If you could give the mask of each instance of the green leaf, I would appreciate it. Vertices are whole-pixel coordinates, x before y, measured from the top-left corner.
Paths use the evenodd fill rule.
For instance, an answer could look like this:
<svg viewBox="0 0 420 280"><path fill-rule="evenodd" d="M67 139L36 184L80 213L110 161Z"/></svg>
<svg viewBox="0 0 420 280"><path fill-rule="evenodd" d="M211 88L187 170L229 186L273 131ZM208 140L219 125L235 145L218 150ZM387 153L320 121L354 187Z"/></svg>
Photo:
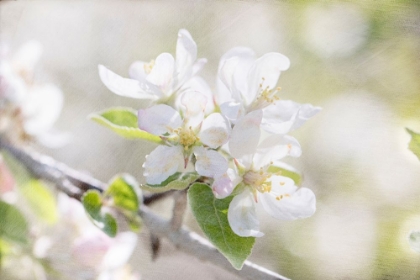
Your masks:
<svg viewBox="0 0 420 280"><path fill-rule="evenodd" d="M177 172L169 177L165 181L158 185L144 185L146 184L141 185L142 188L148 191L157 193L167 191L172 189L177 190L181 190L186 188L192 183L196 181L199 177L198 173L193 172L183 173Z"/></svg>
<svg viewBox="0 0 420 280"><path fill-rule="evenodd" d="M418 158L420 161L420 134L413 131L407 128L406 129L407 131L411 136L412 137L408 147Z"/></svg>
<svg viewBox="0 0 420 280"><path fill-rule="evenodd" d="M114 217L108 213L103 214L101 211L102 205L102 201L101 194L94 190L88 190L82 198L82 203L89 217L93 220L94 224L109 236L114 238L117 233L117 225L116 221Z"/></svg>
<svg viewBox="0 0 420 280"><path fill-rule="evenodd" d="M14 158L9 152L3 151L2 150L2 155L5 162L11 173L12 173L15 180L18 186L21 186L29 182L33 177L29 172L26 167Z"/></svg>
<svg viewBox="0 0 420 280"><path fill-rule="evenodd" d="M58 219L58 213L56 201L55 197L48 187L47 187L39 180L32 179L26 183L19 187L20 192L27 202L31 209L34 214L43 221L49 224L54 224Z"/></svg>
<svg viewBox="0 0 420 280"><path fill-rule="evenodd" d="M411 248L417 252L420 253L420 231L412 231L409 236L409 243Z"/></svg>
<svg viewBox="0 0 420 280"><path fill-rule="evenodd" d="M268 169L268 172L273 173L277 173L278 171L280 175L283 176L290 178L295 182L295 185L300 186L302 182L302 178L301 174L300 174L290 166L286 165L282 166L283 167L271 165Z"/></svg>
<svg viewBox="0 0 420 280"><path fill-rule="evenodd" d="M139 203L138 194L140 190L139 186L135 179L130 175L126 174L121 174L123 175L118 175L112 179L105 193L106 196L112 197L115 206L129 211L137 211L139 207Z"/></svg>
<svg viewBox="0 0 420 280"><path fill-rule="evenodd" d="M255 241L255 237L241 237L235 234L230 227L228 222L227 215L228 208L233 196L230 196L224 199L216 199L210 187L205 184L195 183L189 188L188 195L189 203L193 213L200 227L208 238L223 255L227 258L234 268L240 270L248 256L250 255Z"/></svg>
<svg viewBox="0 0 420 280"><path fill-rule="evenodd" d="M149 133L138 128L137 115L136 111L130 108L112 108L101 112L89 114L88 118L112 130L121 136L130 139L142 139L150 142L159 143L163 143L160 137Z"/></svg>
<svg viewBox="0 0 420 280"><path fill-rule="evenodd" d="M17 242L25 244L27 243L28 227L26 219L16 207L7 203L0 201L0 236L7 239L11 241Z"/></svg>

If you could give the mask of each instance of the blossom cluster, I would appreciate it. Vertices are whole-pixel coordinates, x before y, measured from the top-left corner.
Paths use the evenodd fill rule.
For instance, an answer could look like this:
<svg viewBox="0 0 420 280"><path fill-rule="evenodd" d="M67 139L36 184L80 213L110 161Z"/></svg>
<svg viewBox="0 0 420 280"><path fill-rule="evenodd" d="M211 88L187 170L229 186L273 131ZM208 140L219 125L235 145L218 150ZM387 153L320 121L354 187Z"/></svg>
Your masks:
<svg viewBox="0 0 420 280"><path fill-rule="evenodd" d="M8 47L4 44L0 46L0 134L4 135L12 141L17 142L35 138L43 144L47 146L52 146L61 145L68 140L66 135L53 132L52 127L60 115L63 105L63 94L59 88L53 84L40 82L35 79L35 67L42 53L42 47L40 43L35 41L30 41L25 44L14 54L10 54Z"/></svg>
<svg viewBox="0 0 420 280"><path fill-rule="evenodd" d="M300 104L290 100L282 100L279 96L280 88L276 86L281 73L289 68L290 62L286 56L276 52L268 53L258 58L251 49L244 47L237 47L230 50L221 57L214 91L198 74L208 60L197 58L197 45L188 31L181 29L178 34L175 59L170 53L163 53L150 62L136 61L129 68L129 78L124 78L99 64L99 72L102 82L113 92L119 95L133 98L150 100L149 107L138 110L138 125L140 129L161 138L163 144L158 146L147 156L143 166L147 185L162 185L172 174L193 170L209 183L216 198L220 199L233 195L228 212L228 221L233 231L240 236L262 236L256 213L257 202L274 218L289 220L308 217L315 213L316 203L315 195L310 189L296 186L294 181L278 172L270 172L270 167L283 166L282 159L286 157L300 157L301 148L297 140L288 134L302 125L322 109L308 104Z"/></svg>

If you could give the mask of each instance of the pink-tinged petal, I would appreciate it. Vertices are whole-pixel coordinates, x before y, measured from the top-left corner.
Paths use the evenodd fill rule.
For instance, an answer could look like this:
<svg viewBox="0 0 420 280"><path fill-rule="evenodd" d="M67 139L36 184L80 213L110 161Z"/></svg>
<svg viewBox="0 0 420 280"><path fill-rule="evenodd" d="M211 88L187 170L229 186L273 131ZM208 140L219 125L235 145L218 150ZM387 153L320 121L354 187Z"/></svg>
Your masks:
<svg viewBox="0 0 420 280"><path fill-rule="evenodd" d="M230 195L236 186L240 183L242 179L233 169L229 168L228 169L222 176L215 178L215 179L212 185L212 189L214 194L216 198L221 199L222 199Z"/></svg>
<svg viewBox="0 0 420 280"><path fill-rule="evenodd" d="M160 184L184 166L184 161L183 150L181 146L165 146L161 145L156 148L146 157L146 161L143 165L144 170L143 174L146 178L146 182L149 184L154 185Z"/></svg>
<svg viewBox="0 0 420 280"><path fill-rule="evenodd" d="M25 119L24 126L26 132L31 135L40 135L50 130L59 117L63 106L64 101L63 94L60 89L52 85L46 85L44 86L33 86L30 90L22 105L22 111Z"/></svg>
<svg viewBox="0 0 420 280"><path fill-rule="evenodd" d="M132 80L133 79L141 81L145 80L147 76L147 74L145 71L145 67L147 63L146 63L142 61L136 61L130 65L129 70L129 76Z"/></svg>
<svg viewBox="0 0 420 280"><path fill-rule="evenodd" d="M249 113L239 120L232 130L230 139L229 144L229 150L231 154L234 158L240 158L246 155L254 154L259 141L260 135L260 125L262 117L262 110L257 110Z"/></svg>
<svg viewBox="0 0 420 280"><path fill-rule="evenodd" d="M0 195L14 190L16 183L11 173L0 155Z"/></svg>
<svg viewBox="0 0 420 280"><path fill-rule="evenodd" d="M204 119L202 124L200 134L199 132L199 137L202 143L203 143L211 148L217 148L228 142L231 130L230 124L228 120L219 113L213 113Z"/></svg>
<svg viewBox="0 0 420 280"><path fill-rule="evenodd" d="M108 69L102 65L98 66L99 71L99 75L101 80L108 89L116 94L121 96L139 99L157 99L162 96L162 92L154 85L146 81L147 80L141 81L130 79L124 78L116 74Z"/></svg>
<svg viewBox="0 0 420 280"><path fill-rule="evenodd" d="M256 215L255 202L252 194L249 190L245 190L240 194L235 196L232 200L229 206L228 213L228 218L229 224L232 230L238 235L244 237L252 236L256 237L260 237L264 235L259 229L259 223L258 219Z"/></svg>
<svg viewBox="0 0 420 280"><path fill-rule="evenodd" d="M174 59L172 55L168 53L161 53L156 59L153 67L150 73L147 77L146 80L155 85L159 87L164 93L168 93L173 81L175 63Z"/></svg>
<svg viewBox="0 0 420 280"><path fill-rule="evenodd" d="M275 88L277 84L281 71L284 71L288 69L290 65L289 59L285 56L279 53L269 53L264 55L255 62L250 69L248 73L248 87L245 98L246 98L248 104L252 103L260 89L260 83L264 89L267 87L271 89Z"/></svg>
<svg viewBox="0 0 420 280"><path fill-rule="evenodd" d="M176 68L178 80L177 81L178 85L181 85L192 76L193 71L192 67L197 58L197 45L188 31L182 28L178 33L178 37L176 49Z"/></svg>
<svg viewBox="0 0 420 280"><path fill-rule="evenodd" d="M164 104L160 104L144 109L140 109L138 112L138 122L139 128L152 134L157 135L162 135L168 133L182 125L182 120L179 114L176 110L169 106Z"/></svg>
<svg viewBox="0 0 420 280"><path fill-rule="evenodd" d="M111 270L116 269L123 266L127 263L131 256L136 246L137 242L137 235L132 232L121 232L111 241L113 241L110 247L106 253L103 259L100 270Z"/></svg>
<svg viewBox="0 0 420 280"><path fill-rule="evenodd" d="M203 78L197 76L190 79L190 80L185 83L182 89L186 91L193 91L198 92L205 96L206 98L205 110L205 114L209 114L214 111L215 106L214 103L213 98L213 94L209 86L205 81Z"/></svg>
<svg viewBox="0 0 420 280"><path fill-rule="evenodd" d="M290 136L286 135L271 135L265 139L258 145L256 153L254 157L254 164L255 168L259 168L270 164L270 163L283 158L287 156L295 157L299 157L302 153L300 145L296 139Z"/></svg>
<svg viewBox="0 0 420 280"><path fill-rule="evenodd" d="M270 193L259 193L259 200L266 211L274 218L286 220L291 220L310 217L316 212L316 199L314 194L310 189L304 188L297 188L294 184L293 180L289 178L281 176L272 176L272 188Z"/></svg>
<svg viewBox="0 0 420 280"><path fill-rule="evenodd" d="M104 234L98 230L95 234L90 233L90 232L75 240L72 250L72 254L75 260L84 266L92 268L99 268L101 264L103 257L106 253L110 247L112 243L112 239Z"/></svg>
<svg viewBox="0 0 420 280"><path fill-rule="evenodd" d="M237 120L244 116L245 110L242 104L238 102L233 101L229 101L222 104L220 106L221 113L227 118L234 124L235 124Z"/></svg>
<svg viewBox="0 0 420 280"><path fill-rule="evenodd" d="M203 176L214 178L219 177L227 171L228 167L228 163L226 159L222 155L216 151L206 149L202 147L196 147L194 150L194 154L196 158L195 169L197 173Z"/></svg>

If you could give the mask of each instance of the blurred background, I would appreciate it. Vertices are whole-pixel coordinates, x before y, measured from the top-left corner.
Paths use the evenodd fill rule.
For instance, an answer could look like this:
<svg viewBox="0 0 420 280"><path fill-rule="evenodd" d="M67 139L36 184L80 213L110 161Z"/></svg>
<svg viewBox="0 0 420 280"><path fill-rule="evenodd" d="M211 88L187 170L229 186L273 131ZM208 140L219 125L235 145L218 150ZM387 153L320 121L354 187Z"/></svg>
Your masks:
<svg viewBox="0 0 420 280"><path fill-rule="evenodd" d="M287 161L303 173L303 185L313 190L317 197L317 213L309 219L287 222L275 220L260 212L265 236L258 239L250 260L292 279L420 279L420 255L409 248L408 237L411 230L420 229L420 163L407 147L410 138L404 127L420 132L420 2L415 0L353 1L224 1L0 1L0 39L14 50L29 40L38 40L45 47L37 71L37 79L52 82L61 88L65 95L65 104L56 128L72 134L71 142L63 148L49 149L40 146L36 148L56 159L105 181L120 172L129 172L143 183L141 164L154 145L143 142L125 140L108 130L87 119L88 114L114 106L128 106L138 109L146 105L140 101L116 96L103 85L98 76L97 65L102 64L126 78L130 64L136 60L149 61L164 51L174 54L179 28L187 28L198 45L198 57L206 57L209 62L201 73L213 89L219 58L233 46L246 46L254 49L259 57L268 52L281 52L291 59L291 68L280 77L281 98L322 107L323 111L292 135L300 141L303 151L302 157ZM151 261L148 232L144 230L129 264L144 279L236 279L217 268L177 251L171 244L164 242L161 255L155 262ZM172 202L169 198L154 207L169 218ZM200 232L191 214L187 215L186 226ZM67 243L62 243L61 251L68 250ZM61 265L64 270L72 264Z"/></svg>

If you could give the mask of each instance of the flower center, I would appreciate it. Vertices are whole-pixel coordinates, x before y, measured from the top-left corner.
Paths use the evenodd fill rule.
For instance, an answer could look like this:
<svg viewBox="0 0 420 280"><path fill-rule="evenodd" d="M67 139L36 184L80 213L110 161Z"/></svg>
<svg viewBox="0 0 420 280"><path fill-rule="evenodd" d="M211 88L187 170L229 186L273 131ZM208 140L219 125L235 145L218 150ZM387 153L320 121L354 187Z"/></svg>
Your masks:
<svg viewBox="0 0 420 280"><path fill-rule="evenodd" d="M144 66L144 70L146 74L150 74L155 64L155 60L151 60L149 63L145 63Z"/></svg>
<svg viewBox="0 0 420 280"><path fill-rule="evenodd" d="M259 86L259 91L256 98L252 104L251 105L252 110L255 110L264 108L268 106L276 101L280 99L277 95L280 91L281 89L282 88L278 87L274 89L270 89L267 85L264 89L263 85L265 78L262 78L262 81Z"/></svg>
<svg viewBox="0 0 420 280"><path fill-rule="evenodd" d="M258 191L262 193L271 191L271 182L267 180L267 179L271 177L272 174L265 172L264 172L261 168L259 172L251 170L250 170L245 173L243 177L243 183L247 185L252 187L253 189Z"/></svg>
<svg viewBox="0 0 420 280"><path fill-rule="evenodd" d="M175 134L177 134L179 143L184 146L184 149L187 150L197 142L199 141L199 139L196 135L191 126L189 127L181 127L177 129L174 130Z"/></svg>

